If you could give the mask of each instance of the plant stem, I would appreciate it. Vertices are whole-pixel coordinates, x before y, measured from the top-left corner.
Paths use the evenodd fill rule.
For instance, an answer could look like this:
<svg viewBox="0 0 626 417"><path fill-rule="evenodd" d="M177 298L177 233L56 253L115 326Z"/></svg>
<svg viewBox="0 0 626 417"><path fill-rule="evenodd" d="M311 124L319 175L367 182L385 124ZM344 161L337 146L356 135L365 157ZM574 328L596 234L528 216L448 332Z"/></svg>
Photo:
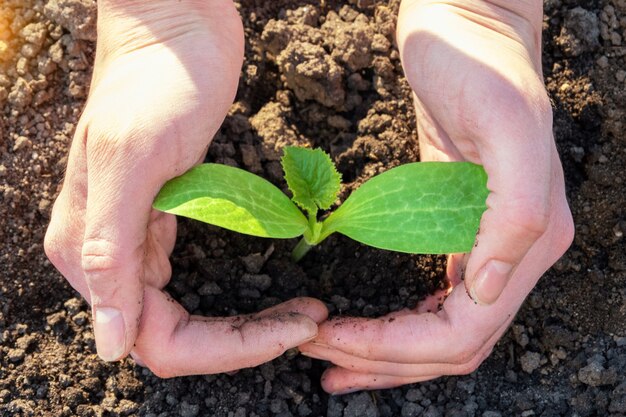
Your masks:
<svg viewBox="0 0 626 417"><path fill-rule="evenodd" d="M314 246L309 244L303 236L294 249L293 248L292 255L292 260L297 263L298 262L302 259L302 257Z"/></svg>

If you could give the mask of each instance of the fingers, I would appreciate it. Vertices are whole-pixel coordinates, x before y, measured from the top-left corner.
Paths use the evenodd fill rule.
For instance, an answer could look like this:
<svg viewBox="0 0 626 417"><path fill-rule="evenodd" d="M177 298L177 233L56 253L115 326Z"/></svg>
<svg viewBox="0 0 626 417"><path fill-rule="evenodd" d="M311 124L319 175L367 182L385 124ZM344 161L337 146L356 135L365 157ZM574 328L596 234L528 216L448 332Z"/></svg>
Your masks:
<svg viewBox="0 0 626 417"><path fill-rule="evenodd" d="M191 316L177 303L164 293L152 287L145 287L144 311L134 352L159 377L171 377L181 375L206 374L221 373L258 365L274 358L291 348L295 347L315 337L317 333L317 321L323 321L327 315L326 307L319 301L307 298L295 299L271 308L255 315L223 318L208 318L197 316Z"/></svg>
<svg viewBox="0 0 626 417"><path fill-rule="evenodd" d="M446 319L433 313L399 315L377 319L351 318L335 318L323 323L320 327L316 343L332 347L349 355L370 360L394 362L407 364L437 362L441 359L442 353L446 352L446 346L451 339L450 330L446 324ZM313 352L311 345L301 346L303 352Z"/></svg>
<svg viewBox="0 0 626 417"><path fill-rule="evenodd" d="M456 286L444 303L442 309L436 313L391 314L378 319L350 318L332 319L320 325L319 332L316 342L355 357L372 361L391 362L410 365L429 364L446 364L467 366L485 346L495 342L494 335L506 328L523 299L518 295L529 289L516 285L507 290L506 295L494 305L487 308L475 304L467 295L463 286ZM305 353L312 352L310 344L300 348ZM339 363L346 368L366 370L371 368L351 368L347 362ZM437 372L427 372L427 374L441 374L441 370ZM382 368L372 372L385 373ZM357 361L350 364L358 366Z"/></svg>
<svg viewBox="0 0 626 417"><path fill-rule="evenodd" d="M51 262L68 281L86 300L90 303L89 291L83 276L80 260L81 251L84 234L84 215L86 206L87 194L86 162L84 156L84 147L80 141L75 141L69 152L67 169L62 189L53 206L50 223L46 232L44 243L44 251Z"/></svg>
<svg viewBox="0 0 626 417"><path fill-rule="evenodd" d="M342 395L361 390L387 389L403 385L425 381L439 377L441 375L436 375L416 377L402 377L378 374L362 373L355 372L342 368L334 367L325 371L321 379L322 388L332 395Z"/></svg>
<svg viewBox="0 0 626 417"><path fill-rule="evenodd" d="M553 188L551 176L552 167L549 159L550 149L545 152L549 155L537 155L533 152L528 153L520 149L512 149L508 146L495 146L485 153L492 152L498 156L484 156L485 166L489 176L488 185L490 192L487 202L487 209L482 217L476 242L468 261L465 284L473 299L480 304L491 304L495 302L506 286L514 269L518 266L528 251L547 230L550 210L550 194ZM527 177L526 172L532 172Z"/></svg>
<svg viewBox="0 0 626 417"><path fill-rule="evenodd" d="M302 297L290 300L264 310L253 315L254 318L265 318L286 313L295 313L307 316L314 321L319 324L326 320L328 316L328 310L322 302L316 299L307 297Z"/></svg>
<svg viewBox="0 0 626 417"><path fill-rule="evenodd" d="M341 368L354 372L365 374L376 374L407 378L418 378L429 377L433 375L459 375L471 373L487 358L498 339L505 332L510 322L506 322L475 352L465 354L449 362L445 362L446 356L442 351L440 355L441 362L423 363L407 363L395 362L392 357L387 360L374 360L349 354L332 346L327 345L314 341L300 347L302 354L314 358L329 361ZM454 339L450 343L458 343Z"/></svg>
<svg viewBox="0 0 626 417"><path fill-rule="evenodd" d="M453 288L460 284L464 278L464 275L467 262L468 256L467 254L451 254L447 256L446 271L446 278L448 281L451 288Z"/></svg>
<svg viewBox="0 0 626 417"><path fill-rule="evenodd" d="M423 158L430 160L469 160L484 165L489 177L487 186L490 192L487 202L487 210L482 217L476 244L467 262L465 274L467 290L479 304L487 305L495 302L509 281L512 274L528 251L547 230L552 207L551 198L559 191L553 174L561 169L551 135L551 108L542 87L531 82L526 90L522 91L505 79L494 76L489 83L489 95L484 95L477 82L466 88L475 90L473 96L485 96L484 104L478 107L467 102L463 106L470 119L476 121L474 125L458 131L453 129L454 143L434 118L430 117L428 110L416 98L416 108L421 117L418 127L422 133L420 140L420 150Z"/></svg>
<svg viewBox="0 0 626 417"><path fill-rule="evenodd" d="M485 307L476 305L467 295L462 285L456 286L445 301L442 310L437 313L391 314L380 319L371 320L346 318L327 322L320 326L319 334L314 342L301 346L302 354L330 361L339 366L337 370L328 373L324 379L330 393L347 389L369 389L375 386L374 376L381 385L414 381L436 375L469 373L476 369L489 354L493 346L506 330L523 300L535 283L534 277L540 276L565 246L555 242L571 233L571 218L566 215L556 215L550 227L528 253L516 271L512 280L495 304ZM566 201L555 198L555 213L568 214ZM457 266L452 265L448 275L453 279ZM388 375L390 378L378 379L380 375ZM457 263L463 260L458 257L452 262Z"/></svg>
<svg viewBox="0 0 626 417"><path fill-rule="evenodd" d="M455 365L447 363L415 364L407 364L369 360L361 358L353 357L335 349L328 347L315 346L315 343L307 343L301 350L304 355L319 359L328 360L339 366L328 369L322 377L322 385L324 390L334 395L344 394L360 390L381 389L390 388L406 384L420 382L436 378L443 375L464 375L475 371L478 367L491 353L492 347L507 329L509 322L506 322L491 338L482 348L465 363Z"/></svg>
<svg viewBox="0 0 626 417"><path fill-rule="evenodd" d="M545 253L536 258L544 260L544 269L532 279L536 282L544 271L561 256L571 241L569 232L561 228L559 217L569 217L569 209L562 203L565 199L561 167L553 140L548 140L548 149L541 151L546 155L539 155L532 151L523 150L520 146L500 146L486 142L482 150L486 162L485 167L489 175L488 186L491 192L487 200L487 210L482 217L476 243L469 257L465 277L465 284L473 299L480 304L489 305L495 302L509 282L513 274L532 247L542 240ZM565 233L560 237L552 232L556 227ZM549 239L541 239L546 234L551 235Z"/></svg>
<svg viewBox="0 0 626 417"><path fill-rule="evenodd" d="M157 244L162 248L164 253L169 257L173 251L176 239L176 233L177 227L176 216L155 210L152 210L149 222L149 228L153 231L153 235Z"/></svg>
<svg viewBox="0 0 626 417"><path fill-rule="evenodd" d="M513 278L496 302L486 307L477 305L467 295L463 286L457 285L445 301L442 310L436 313L424 313L423 305L418 307L419 314L392 314L382 318L373 320L342 318L330 321L321 325L319 334L313 343L308 343L300 348L305 355L330 361L339 366L326 374L324 386L330 393L399 385L424 379L437 375L469 373L476 369L489 354L493 346L505 331L525 297L545 270L562 254L569 244L572 232L571 217L562 191L557 188L550 198L551 213L548 227L522 259L517 269L512 272ZM452 283L459 284L465 258L459 255L452 255L449 260L447 275ZM556 184L562 183L561 173L558 169L552 176Z"/></svg>
<svg viewBox="0 0 626 417"><path fill-rule="evenodd" d="M415 93L421 156L429 160L467 160L484 165L489 177L488 186L490 193L480 227L477 243L468 261L466 273L466 287L478 303L488 305L497 300L524 256L547 229L551 210L551 197L557 190L552 175L559 169L552 134L552 115L551 106L541 79L540 62L533 62L535 39L525 36L535 31L528 31L527 22L513 21L503 14L502 19L494 19L493 10L474 8L469 14L455 12L437 5L408 2L402 9L398 21L398 43L408 80ZM452 69L459 66L464 68L462 74Z"/></svg>
<svg viewBox="0 0 626 417"><path fill-rule="evenodd" d="M167 285L171 276L171 265L169 261L169 256L172 252L176 237L176 221L175 216L153 210L150 216L146 239L144 245L144 258L143 262L144 272L144 285L150 285L156 288L161 289Z"/></svg>
<svg viewBox="0 0 626 417"><path fill-rule="evenodd" d="M136 153L142 148L131 145L137 138L112 138L102 135L100 130L92 129L91 133L85 130L83 139L78 133L76 140L80 140L85 144L87 169L87 199L85 215L85 228L80 260L85 280L89 288L93 314L94 333L99 356L106 361L118 360L129 353L137 335L143 302L143 291L146 271L144 267L148 256L153 255L160 247L155 237L148 235L152 201L157 190L144 167L145 163ZM163 273L170 277L166 254L157 254L152 260L163 258L162 262L152 269L151 273Z"/></svg>
<svg viewBox="0 0 626 417"><path fill-rule="evenodd" d="M441 375L457 374L458 366L443 363L443 364L434 363L430 364L412 364L383 361L375 361L348 354L332 347L315 342L311 342L300 347L301 353L306 356L317 359L331 362L339 368L362 374L374 374L392 376L406 378L414 378L417 376L438 374Z"/></svg>

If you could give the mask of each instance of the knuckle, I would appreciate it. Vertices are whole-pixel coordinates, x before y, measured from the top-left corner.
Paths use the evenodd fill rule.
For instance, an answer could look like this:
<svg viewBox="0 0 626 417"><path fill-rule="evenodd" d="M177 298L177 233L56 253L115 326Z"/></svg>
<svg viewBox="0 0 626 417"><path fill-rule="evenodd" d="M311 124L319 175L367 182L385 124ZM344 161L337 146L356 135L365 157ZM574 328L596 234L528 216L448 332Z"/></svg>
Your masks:
<svg viewBox="0 0 626 417"><path fill-rule="evenodd" d="M535 199L527 198L520 201L512 201L506 211L508 217L508 221L513 233L517 233L528 238L536 239L545 233L548 227L550 219L550 214L547 202L542 199Z"/></svg>
<svg viewBox="0 0 626 417"><path fill-rule="evenodd" d="M462 366L473 361L482 347L482 343L477 339L470 337L466 337L459 341L458 335L455 337L451 336L451 340L458 339L457 343L452 344L452 347L449 352L449 361L455 365Z"/></svg>
<svg viewBox="0 0 626 417"><path fill-rule="evenodd" d="M124 254L118 245L106 239L88 239L83 242L81 257L81 267L87 282L91 290L100 293L101 297L107 296L113 298L118 285L120 277L118 272L124 269L129 269L131 260L128 254Z"/></svg>
<svg viewBox="0 0 626 417"><path fill-rule="evenodd" d="M461 366L465 366L467 364L472 362L476 356L478 349L472 343L466 342L460 344L458 348L454 352L454 358L453 362L457 365Z"/></svg>
<svg viewBox="0 0 626 417"><path fill-rule="evenodd" d="M61 222L58 218L53 217L46 231L43 244L44 252L50 261L57 269L62 270L64 266L68 263L68 258L74 251L72 238L68 233L66 225L61 224Z"/></svg>
<svg viewBox="0 0 626 417"><path fill-rule="evenodd" d="M59 238L58 234L55 229L51 224L48 228L44 237L44 252L52 264L56 266L62 261Z"/></svg>
<svg viewBox="0 0 626 417"><path fill-rule="evenodd" d="M467 375L472 373L477 370L484 360L484 359L481 355L475 354L472 358L458 367L456 373L459 375Z"/></svg>
<svg viewBox="0 0 626 417"><path fill-rule="evenodd" d="M475 371L489 355L491 352L492 348L487 348L483 343L471 342L462 343L460 348L456 351L455 360L455 365L454 374L463 375L469 374Z"/></svg>
<svg viewBox="0 0 626 417"><path fill-rule="evenodd" d="M86 134L83 139L86 152L87 161L88 165L99 169L108 168L124 162L122 161L132 160L136 161L145 156L145 152L141 149L144 142L136 140L138 136L138 132L128 128L114 125L103 125L100 118L92 118L87 124ZM136 123L132 123L129 125L136 125Z"/></svg>
<svg viewBox="0 0 626 417"><path fill-rule="evenodd" d="M122 135L112 134L110 133L104 134L98 130L94 133L89 135L87 139L87 148L88 152L97 154L98 155L109 155L115 151L124 150L128 150L132 142L127 140L121 140Z"/></svg>
<svg viewBox="0 0 626 417"><path fill-rule="evenodd" d="M83 270L88 273L114 269L120 264L120 254L115 244L105 239L88 239L83 242L81 257L81 265Z"/></svg>
<svg viewBox="0 0 626 417"><path fill-rule="evenodd" d="M558 234L559 238L559 244L558 246L559 256L563 254L569 248L573 241L575 236L575 227L573 218L571 213L568 209L567 212L562 218L562 222L561 229Z"/></svg>
<svg viewBox="0 0 626 417"><path fill-rule="evenodd" d="M523 89L518 84L504 78L496 78L489 81L489 91L485 94L481 92L484 99L483 105L477 106L473 103L464 103L470 113L462 121L467 129L477 135L498 138L507 132L502 131L508 129L512 132L528 130L529 123L540 129L551 127L552 123L552 105L543 85L536 79L527 79ZM490 111L483 111L486 107Z"/></svg>

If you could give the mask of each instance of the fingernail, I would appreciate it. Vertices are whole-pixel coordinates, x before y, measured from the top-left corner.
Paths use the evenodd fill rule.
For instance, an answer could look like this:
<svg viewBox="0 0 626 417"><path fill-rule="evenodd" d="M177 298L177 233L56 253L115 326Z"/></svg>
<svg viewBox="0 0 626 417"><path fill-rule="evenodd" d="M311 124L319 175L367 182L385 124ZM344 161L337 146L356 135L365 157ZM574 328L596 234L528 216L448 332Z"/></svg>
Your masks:
<svg viewBox="0 0 626 417"><path fill-rule="evenodd" d="M475 302L482 305L491 305L496 301L504 289L508 281L509 276L512 269L512 265L498 260L491 260L480 270L474 283L470 290L470 295Z"/></svg>
<svg viewBox="0 0 626 417"><path fill-rule="evenodd" d="M296 345L301 345L309 342L313 340L317 337L318 333L318 328L317 323L310 318L306 317L302 324L301 322L300 328L303 332L301 339Z"/></svg>
<svg viewBox="0 0 626 417"><path fill-rule="evenodd" d="M123 318L121 312L114 308L104 307L96 308L95 315L94 331L96 342L97 352L101 359L105 361L114 361L120 359L124 352L125 342L125 327Z"/></svg>

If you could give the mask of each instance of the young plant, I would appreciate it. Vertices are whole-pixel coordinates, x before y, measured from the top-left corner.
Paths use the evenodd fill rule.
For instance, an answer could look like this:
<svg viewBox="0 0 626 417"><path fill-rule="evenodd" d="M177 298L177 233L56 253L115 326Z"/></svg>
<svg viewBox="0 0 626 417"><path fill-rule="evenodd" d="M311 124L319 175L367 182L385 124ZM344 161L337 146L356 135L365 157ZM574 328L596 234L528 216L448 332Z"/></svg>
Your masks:
<svg viewBox="0 0 626 417"><path fill-rule="evenodd" d="M286 147L281 161L293 202L278 188L263 178L237 168L211 163L200 165L165 184L156 198L154 209L191 218L249 235L273 238L291 238L303 236L291 254L296 262L312 247L318 244L331 234L337 232L365 244L378 248L408 253L439 254L469 252L472 247L482 214L486 208L487 176L482 167L468 162L423 162L406 164L387 171L370 179L350 195L340 207L324 219L320 219L319 212L330 208L337 198L341 177L328 155L321 150L296 147Z"/></svg>

